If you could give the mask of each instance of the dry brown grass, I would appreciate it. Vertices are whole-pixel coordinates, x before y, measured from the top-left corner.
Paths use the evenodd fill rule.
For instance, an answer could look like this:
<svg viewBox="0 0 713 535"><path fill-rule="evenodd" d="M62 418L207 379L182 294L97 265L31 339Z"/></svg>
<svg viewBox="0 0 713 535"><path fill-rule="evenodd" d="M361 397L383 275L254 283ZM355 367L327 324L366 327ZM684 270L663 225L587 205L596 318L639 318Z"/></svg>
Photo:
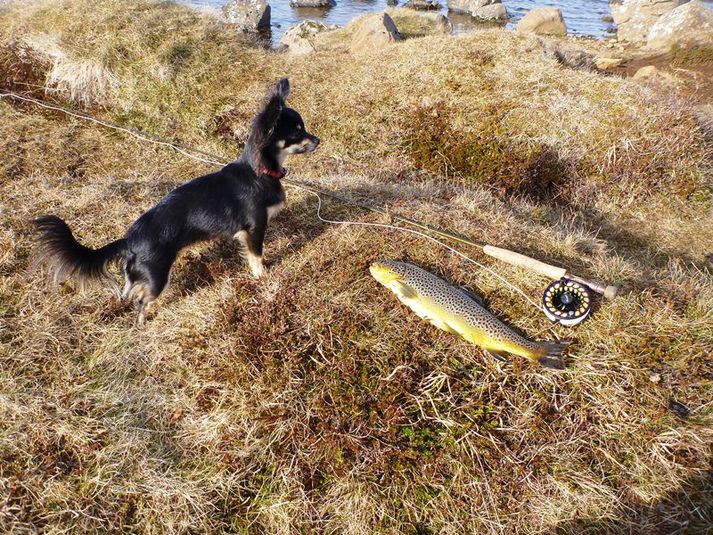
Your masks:
<svg viewBox="0 0 713 535"><path fill-rule="evenodd" d="M236 154L265 86L286 73L294 86L292 103L324 142L315 156L289 162L296 177L356 196L374 198L414 217L572 267L575 272L625 284L623 296L598 308L590 320L573 331L555 330L574 339L567 371L551 374L517 361L504 367L466 343L420 322L369 277L368 263L382 257L408 259L484 296L491 310L532 337L549 337L548 322L491 276L413 237L361 228L326 226L316 221L312 196L289 190L290 209L274 220L267 238L268 275L254 282L239 261L235 243L194 246L179 259L169 288L144 331L133 328L134 312L99 288L81 294L68 287L56 288L30 268L30 218L46 212L63 216L85 243L96 246L121 235L135 217L178 183L210 169L168 151L50 112L0 101L0 531L191 533L493 533L702 532L711 525L713 278L703 261L712 244L709 147L683 102L650 85L569 70L544 57L536 40L494 30L467 36L416 38L370 55L352 57L339 49L296 60L255 47L185 7L137 2L39 3L0 10L0 64L6 81L19 35L48 35L65 55L107 67L117 80L95 112L227 155ZM497 270L536 297L546 281L500 264ZM328 202L329 216L376 220L352 209ZM45 82L51 65L28 63L22 70ZM684 419L668 408L670 399L685 404L691 413ZM546 151L545 166L531 163Z"/></svg>

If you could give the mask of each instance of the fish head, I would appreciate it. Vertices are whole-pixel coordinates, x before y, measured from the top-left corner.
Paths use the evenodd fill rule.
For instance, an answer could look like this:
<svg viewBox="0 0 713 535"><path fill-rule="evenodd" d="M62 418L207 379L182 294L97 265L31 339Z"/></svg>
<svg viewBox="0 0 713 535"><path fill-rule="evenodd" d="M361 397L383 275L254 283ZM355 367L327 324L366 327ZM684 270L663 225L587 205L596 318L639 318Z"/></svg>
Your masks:
<svg viewBox="0 0 713 535"><path fill-rule="evenodd" d="M372 276L380 283L388 287L391 283L400 281L402 279L402 275L399 271L399 263L388 260L381 260L371 264L369 269Z"/></svg>

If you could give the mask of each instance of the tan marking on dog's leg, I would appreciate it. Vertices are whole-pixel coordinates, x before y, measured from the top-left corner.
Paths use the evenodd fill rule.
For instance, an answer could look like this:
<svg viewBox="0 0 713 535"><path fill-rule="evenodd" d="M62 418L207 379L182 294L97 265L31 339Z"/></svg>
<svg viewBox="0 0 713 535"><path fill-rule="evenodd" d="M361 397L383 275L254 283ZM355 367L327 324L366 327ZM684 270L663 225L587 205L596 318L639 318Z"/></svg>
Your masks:
<svg viewBox="0 0 713 535"><path fill-rule="evenodd" d="M152 294L146 285L142 283L135 283L129 294L129 299L135 299L138 312L137 314L136 325L140 327L144 325L148 311L155 301L156 298Z"/></svg>
<svg viewBox="0 0 713 535"><path fill-rule="evenodd" d="M122 299L128 299L133 287L133 283L127 277L125 283L121 296Z"/></svg>
<svg viewBox="0 0 713 535"><path fill-rule="evenodd" d="M262 261L262 256L253 253L249 245L249 239L247 231L240 231L235 234L235 238L241 243L241 255L247 262L254 277L257 278L261 277L264 273L264 267Z"/></svg>
<svg viewBox="0 0 713 535"><path fill-rule="evenodd" d="M144 326L146 321L146 317L156 301L154 299L150 301L145 301L139 305L139 310L137 316L137 326L142 327Z"/></svg>
<svg viewBox="0 0 713 535"><path fill-rule="evenodd" d="M260 278L265 272L261 256L250 254L248 258L248 262L252 273L255 278Z"/></svg>

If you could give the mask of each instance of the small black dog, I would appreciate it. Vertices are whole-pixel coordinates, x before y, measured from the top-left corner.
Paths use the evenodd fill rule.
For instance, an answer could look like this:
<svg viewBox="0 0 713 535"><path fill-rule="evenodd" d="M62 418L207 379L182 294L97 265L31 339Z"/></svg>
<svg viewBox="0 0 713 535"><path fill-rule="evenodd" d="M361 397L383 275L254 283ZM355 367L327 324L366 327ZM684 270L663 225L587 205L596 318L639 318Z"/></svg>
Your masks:
<svg viewBox="0 0 713 535"><path fill-rule="evenodd" d="M289 92L289 82L285 77L269 92L265 104L254 120L244 151L240 158L217 172L197 178L180 186L165 196L159 203L139 217L122 238L95 250L84 246L77 242L67 224L56 216L43 216L34 221L40 233L38 260L49 263L58 281L76 275L80 283L93 279L105 280L118 291L118 286L106 269L107 263L114 259L121 259L126 280L122 297L136 301L139 325L144 322L148 308L158 297L167 284L172 264L181 249L195 242L218 238L237 238L242 245L243 253L254 276L259 277L263 272L262 256L264 236L268 222L284 205L285 195L280 179L284 176L283 161L288 154L308 153L315 150L321 140L306 131L301 115L284 104Z"/></svg>

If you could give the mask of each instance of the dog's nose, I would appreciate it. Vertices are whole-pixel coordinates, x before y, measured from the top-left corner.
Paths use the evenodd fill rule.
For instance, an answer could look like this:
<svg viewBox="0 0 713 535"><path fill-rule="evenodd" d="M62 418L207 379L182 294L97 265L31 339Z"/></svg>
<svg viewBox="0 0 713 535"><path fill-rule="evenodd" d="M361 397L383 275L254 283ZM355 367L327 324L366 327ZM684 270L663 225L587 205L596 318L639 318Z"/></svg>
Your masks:
<svg viewBox="0 0 713 535"><path fill-rule="evenodd" d="M319 145L321 141L317 136L312 136L312 141L316 144L314 145Z"/></svg>

